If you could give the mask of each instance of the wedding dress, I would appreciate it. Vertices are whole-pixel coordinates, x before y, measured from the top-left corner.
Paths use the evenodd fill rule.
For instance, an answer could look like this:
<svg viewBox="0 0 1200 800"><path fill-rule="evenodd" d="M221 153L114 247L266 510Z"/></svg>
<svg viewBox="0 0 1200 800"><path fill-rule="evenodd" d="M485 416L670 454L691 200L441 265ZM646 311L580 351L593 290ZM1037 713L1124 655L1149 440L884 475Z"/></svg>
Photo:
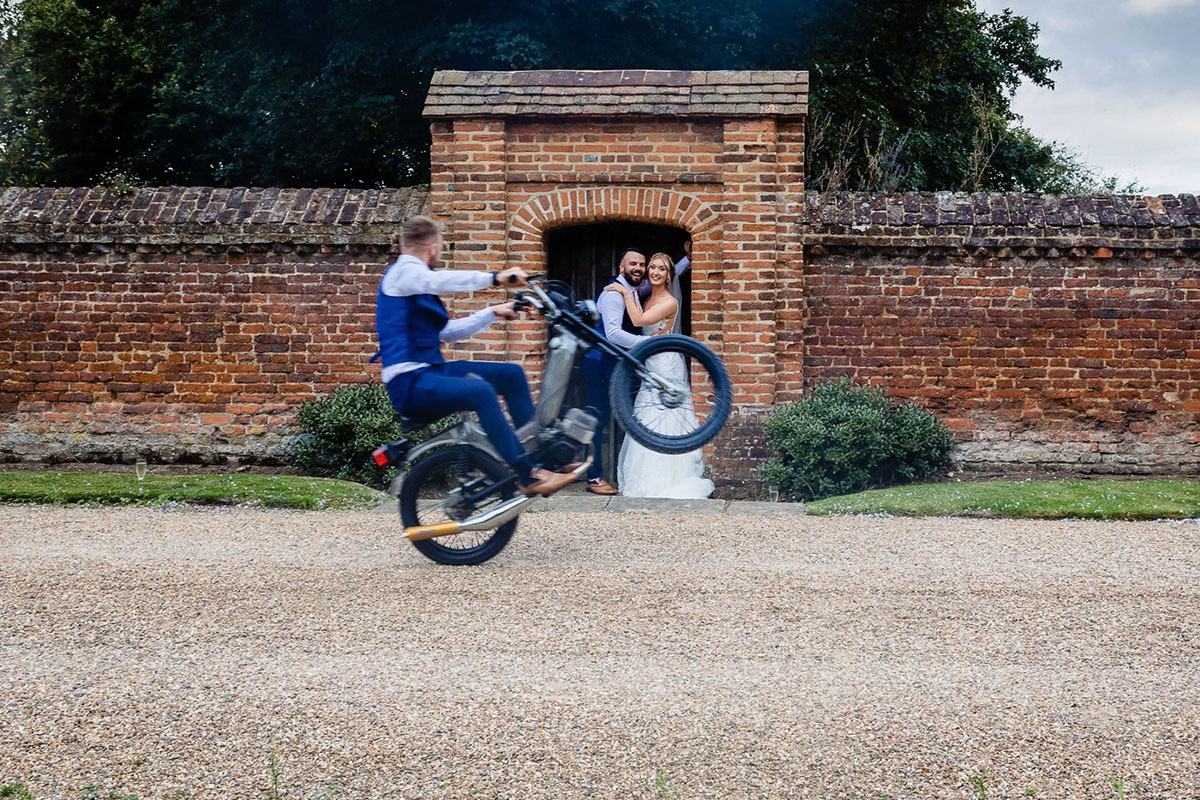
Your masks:
<svg viewBox="0 0 1200 800"><path fill-rule="evenodd" d="M703 477L704 467L701 449L674 455L662 454L649 450L626 435L620 451L618 463L618 481L621 494L631 497L653 497L683 499L708 498L714 489L713 482ZM643 383L635 399L635 415L652 430L669 435L683 435L698 428L698 424L690 397L687 403L677 408L666 408L660 403L657 392ZM647 360L647 368L670 381L687 382L686 367L682 356L677 353L660 353ZM671 325L676 314L671 317L642 328L643 335L652 335Z"/></svg>

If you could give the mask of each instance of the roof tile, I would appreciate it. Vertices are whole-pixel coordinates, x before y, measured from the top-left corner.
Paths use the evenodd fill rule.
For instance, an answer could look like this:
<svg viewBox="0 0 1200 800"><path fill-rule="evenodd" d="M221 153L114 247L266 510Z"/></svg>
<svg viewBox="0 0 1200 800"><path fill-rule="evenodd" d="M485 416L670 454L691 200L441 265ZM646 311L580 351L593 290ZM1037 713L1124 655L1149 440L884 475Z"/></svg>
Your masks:
<svg viewBox="0 0 1200 800"><path fill-rule="evenodd" d="M607 115L619 107L627 113L660 115L753 116L802 116L807 113L808 72L795 71L565 70L542 70L507 72L470 72L445 70L435 73L427 98L424 115L433 118L464 116Z"/></svg>

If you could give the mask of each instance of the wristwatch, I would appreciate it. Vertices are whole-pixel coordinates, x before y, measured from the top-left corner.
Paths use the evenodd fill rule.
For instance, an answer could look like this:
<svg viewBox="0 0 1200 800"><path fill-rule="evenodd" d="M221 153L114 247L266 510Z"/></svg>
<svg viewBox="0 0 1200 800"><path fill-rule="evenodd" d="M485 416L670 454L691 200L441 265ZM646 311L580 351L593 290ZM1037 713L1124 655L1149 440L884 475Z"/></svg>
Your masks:
<svg viewBox="0 0 1200 800"><path fill-rule="evenodd" d="M495 287L499 287L500 285L498 278L499 274L499 271L491 271L492 279L492 285Z"/></svg>

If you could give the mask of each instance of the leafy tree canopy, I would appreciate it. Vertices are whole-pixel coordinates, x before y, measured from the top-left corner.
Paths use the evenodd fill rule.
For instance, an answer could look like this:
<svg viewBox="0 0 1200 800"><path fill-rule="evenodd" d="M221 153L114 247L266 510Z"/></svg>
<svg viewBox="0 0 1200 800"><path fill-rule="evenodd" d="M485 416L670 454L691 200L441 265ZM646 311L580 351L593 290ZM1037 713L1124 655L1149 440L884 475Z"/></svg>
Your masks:
<svg viewBox="0 0 1200 800"><path fill-rule="evenodd" d="M810 177L825 188L1055 189L1078 179L1087 166L1020 127L1009 106L1010 95L1024 79L1046 86L1059 63L1037 52L1037 28L1019 15L979 13L969 0L517 0L513 2L381 0L23 0L0 16L0 180L7 183L77 185L114 180L153 184L380 186L420 183L428 176L428 124L419 116L431 75L437 69L642 68L707 69L810 69L814 94Z"/></svg>

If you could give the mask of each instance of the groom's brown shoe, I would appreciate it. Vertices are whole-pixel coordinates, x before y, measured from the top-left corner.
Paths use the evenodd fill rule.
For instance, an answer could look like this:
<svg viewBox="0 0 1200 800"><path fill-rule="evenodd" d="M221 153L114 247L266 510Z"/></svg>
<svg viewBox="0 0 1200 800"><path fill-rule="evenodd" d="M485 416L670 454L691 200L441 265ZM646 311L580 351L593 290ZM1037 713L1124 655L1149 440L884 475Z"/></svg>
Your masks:
<svg viewBox="0 0 1200 800"><path fill-rule="evenodd" d="M596 478L588 481L585 488L588 492L600 495L615 495L619 492L613 487L603 478Z"/></svg>

